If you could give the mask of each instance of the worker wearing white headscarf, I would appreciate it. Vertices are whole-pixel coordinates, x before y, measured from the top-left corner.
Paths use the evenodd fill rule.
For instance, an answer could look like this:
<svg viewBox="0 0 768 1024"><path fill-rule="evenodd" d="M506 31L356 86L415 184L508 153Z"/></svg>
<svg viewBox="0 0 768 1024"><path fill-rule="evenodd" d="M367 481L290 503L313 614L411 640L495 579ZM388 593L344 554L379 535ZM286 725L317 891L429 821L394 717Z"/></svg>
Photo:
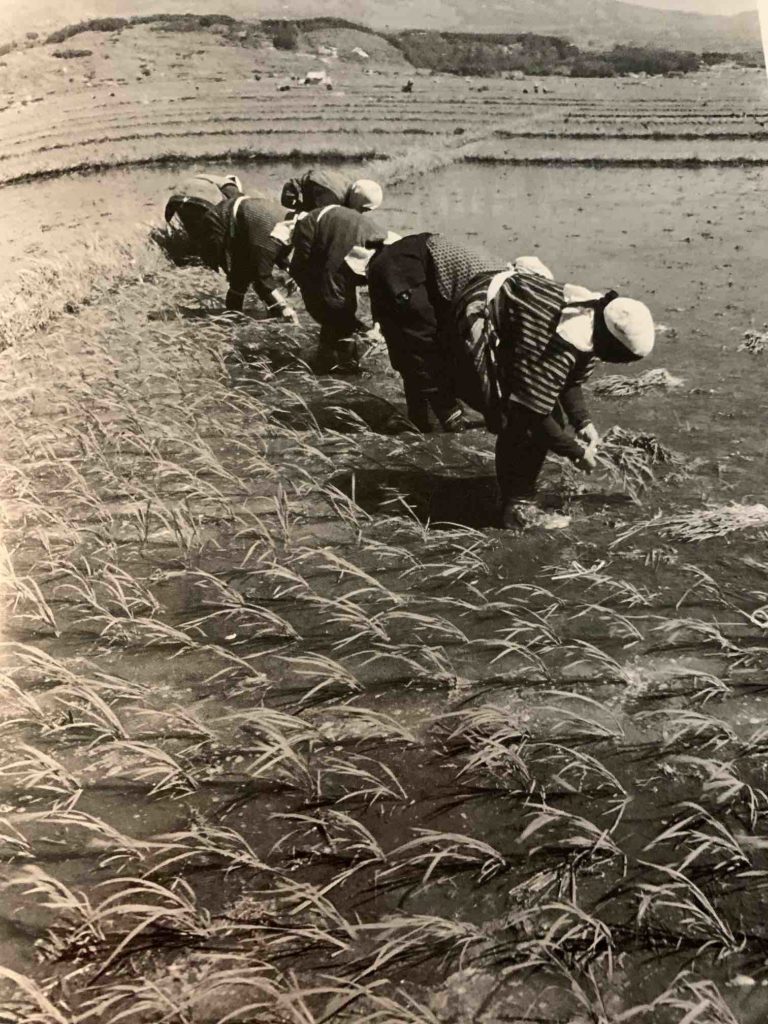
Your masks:
<svg viewBox="0 0 768 1024"><path fill-rule="evenodd" d="M548 451L569 458L581 471L590 472L596 467L595 454L599 436L588 412L581 387L599 361L629 363L646 357L653 350L655 333L652 315L643 302L620 296L614 291L593 292L579 286L559 284L544 274L519 267L498 274L479 277L462 294L455 307L457 348L455 368L458 396L485 416L487 427L497 435L496 468L501 493L503 526L520 527L536 521L535 497L537 480ZM566 421L577 431L575 439L565 432Z"/></svg>
<svg viewBox="0 0 768 1024"><path fill-rule="evenodd" d="M305 213L329 205L345 206L362 213L372 211L380 207L383 201L383 190L378 183L369 179L361 179L353 180L336 171L323 169L317 170L313 169L298 178L290 179L283 187L281 198L282 205L299 213Z"/></svg>

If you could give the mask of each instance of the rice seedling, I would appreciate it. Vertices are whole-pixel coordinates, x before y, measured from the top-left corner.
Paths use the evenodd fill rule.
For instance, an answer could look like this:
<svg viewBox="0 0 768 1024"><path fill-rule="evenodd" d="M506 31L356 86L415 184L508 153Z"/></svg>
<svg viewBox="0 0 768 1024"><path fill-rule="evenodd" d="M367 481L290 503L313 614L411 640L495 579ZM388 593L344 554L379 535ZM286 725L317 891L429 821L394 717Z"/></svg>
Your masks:
<svg viewBox="0 0 768 1024"><path fill-rule="evenodd" d="M135 941L148 932L160 929L164 932L195 939L209 938L215 932L215 925L207 911L199 907L193 890L184 880L177 878L168 887L144 878L126 878L102 883L106 886L120 886L115 893L104 898L94 910L94 922L103 930L112 947L108 957L100 963L95 978L102 976L116 960L129 950ZM121 920L125 922L123 928L118 927Z"/></svg>
<svg viewBox="0 0 768 1024"><path fill-rule="evenodd" d="M257 755L243 770L250 779L275 779L310 794L315 792L318 782L310 757L312 743L318 737L317 729L302 719L265 708L254 711L237 712L220 721L233 722L250 733L254 732L262 737L251 743L251 753Z"/></svg>
<svg viewBox="0 0 768 1024"><path fill-rule="evenodd" d="M130 619L139 614L151 617L159 612L161 606L150 590L135 577L120 566L109 563L94 567L85 558L80 566L64 561L53 565L53 576L71 581L57 584L57 594L71 594L78 602L95 613L96 618L111 618L116 612Z"/></svg>
<svg viewBox="0 0 768 1024"><path fill-rule="evenodd" d="M594 789L606 789L620 800L629 800L629 794L619 778L604 764L597 758L584 751L554 743L538 743L531 744L530 753L533 758L542 755L541 760L555 769L551 782L567 791L582 791L587 785Z"/></svg>
<svg viewBox="0 0 768 1024"><path fill-rule="evenodd" d="M607 375L600 378L591 385L593 392L602 397L615 398L633 396L657 389L666 390L674 390L684 386L685 381L663 368L654 368L643 373L636 377L628 377L624 375Z"/></svg>
<svg viewBox="0 0 768 1024"><path fill-rule="evenodd" d="M23 1002L19 1007L18 1017L15 1008L10 1006L10 1022L23 1019L30 1024L49 1024L53 1022L57 1024L72 1024L72 1018L63 1014L50 1000L43 989L31 978L0 965L0 976L18 989L24 998Z"/></svg>
<svg viewBox="0 0 768 1024"><path fill-rule="evenodd" d="M760 816L768 811L768 794L761 788L752 786L737 774L735 760L729 762L693 755L681 754L674 757L673 762L694 771L702 777L702 795L713 799L716 807L725 807L737 814L744 810L748 826L754 832Z"/></svg>
<svg viewBox="0 0 768 1024"><path fill-rule="evenodd" d="M576 582L581 586L587 583L586 592L594 588L604 588L607 592L605 600L615 599L621 604L625 604L630 608L651 606L655 595L645 587L638 586L630 580L614 577L603 571L611 564L602 559L591 566L584 566L574 559L567 567L547 566L543 571L554 581L559 582L563 581Z"/></svg>
<svg viewBox="0 0 768 1024"><path fill-rule="evenodd" d="M96 767L104 780L119 779L129 779L143 786L149 786L147 796L168 795L179 797L197 791L200 782L188 758L192 750L188 749L175 756L152 743L123 739L101 745L99 758Z"/></svg>
<svg viewBox="0 0 768 1024"><path fill-rule="evenodd" d="M0 858L4 861L12 861L18 858L27 859L33 855L32 847L26 837L6 818L0 818L0 828L4 829L0 833Z"/></svg>
<svg viewBox="0 0 768 1024"><path fill-rule="evenodd" d="M450 920L439 916L421 915L387 916L377 923L358 925L355 930L358 937L375 943L374 948L362 961L350 965L356 983L392 968L419 964L438 959L443 969L461 969L466 959L487 941L484 929L468 922Z"/></svg>
<svg viewBox="0 0 768 1024"><path fill-rule="evenodd" d="M31 577L20 577L14 571L6 545L0 545L0 587L11 606L11 619L38 621L57 638L61 634L51 607L35 579ZM19 609L29 609L24 612Z"/></svg>
<svg viewBox="0 0 768 1024"><path fill-rule="evenodd" d="M670 646L681 646L680 641L687 641L692 646L710 646L716 648L724 656L739 661L748 658L748 651L724 632L725 627L732 624L688 618L675 618L666 620L654 630L665 636Z"/></svg>
<svg viewBox="0 0 768 1024"><path fill-rule="evenodd" d="M271 873L273 869L267 866L243 835L234 829L200 820L184 831L157 836L158 858L145 873L146 877L165 873L169 870L192 861L206 865L213 863L225 865L225 873L242 870Z"/></svg>
<svg viewBox="0 0 768 1024"><path fill-rule="evenodd" d="M668 1008L681 1015L679 1019L700 1022L700 1024L739 1024L738 1020L713 981L709 979L693 977L690 972L682 972L667 989L647 1007L654 1012Z"/></svg>
<svg viewBox="0 0 768 1024"><path fill-rule="evenodd" d="M78 1021L97 1021L108 1019L116 1024L136 1018L192 1024L211 1006L217 1006L217 1024L226 1019L235 1019L239 1015L273 1007L282 992L268 975L272 973L266 965L236 961L234 967L219 966L219 960L226 964L236 958L231 955L190 962L190 976L181 978L171 967L165 974L158 971L155 977L141 976L137 978L104 985L85 1001L85 1010L78 1015ZM220 1015L219 1008L232 1002L235 992L239 997L239 1009ZM258 992L263 999L255 1003L250 1002Z"/></svg>
<svg viewBox="0 0 768 1024"><path fill-rule="evenodd" d="M542 804L541 808L533 813L532 819L519 836L519 842L524 843L539 832L554 833L551 839L544 838L542 845L532 845L529 851L533 854L544 851L576 857L578 863L595 859L616 858L624 861L624 855L612 835L620 820L624 805L623 800L620 805L620 811L611 827L602 829L584 817L556 808ZM569 830L563 835L564 828Z"/></svg>
<svg viewBox="0 0 768 1024"><path fill-rule="evenodd" d="M691 708L677 707L679 708L665 708L641 713L636 717L639 722L657 724L661 730L664 748L681 747L707 748L716 751L728 745L736 745L737 737L732 726L727 722Z"/></svg>
<svg viewBox="0 0 768 1024"><path fill-rule="evenodd" d="M83 734L92 736L95 741L106 739L128 739L128 734L120 717L101 695L86 683L60 686L53 691L53 699L61 711L56 720L48 725L47 734L62 736Z"/></svg>
<svg viewBox="0 0 768 1024"><path fill-rule="evenodd" d="M701 596L723 606L730 603L726 601L719 584L707 573L699 567L694 565L685 564L680 566L680 571L693 577L693 581L678 600L675 607L679 609L692 593L697 595L697 603L701 604Z"/></svg>
<svg viewBox="0 0 768 1024"><path fill-rule="evenodd" d="M78 794L83 788L82 782L53 756L47 752L22 743L16 745L15 752L22 755L15 760L0 765L0 778L10 779L28 790L37 790L68 799Z"/></svg>
<svg viewBox="0 0 768 1024"><path fill-rule="evenodd" d="M625 732L622 720L598 701L588 696L561 690L547 690L540 693L541 697L554 697L566 704L539 704L534 706L535 711L556 718L552 731L556 733L568 730L575 726L582 730L582 735L595 738L620 740L624 738Z"/></svg>
<svg viewBox="0 0 768 1024"><path fill-rule="evenodd" d="M294 836L316 833L323 846L323 852L329 852L338 857L344 856L358 863L363 856L362 865L386 863L387 856L379 843L369 829L347 813L324 807L316 816L295 813L274 815L272 819L291 824L296 824L297 828L281 836L273 847L273 852L293 842Z"/></svg>
<svg viewBox="0 0 768 1024"><path fill-rule="evenodd" d="M392 715L365 707L346 704L309 711L304 717L319 721L318 730L320 736L327 741L339 743L347 739L361 740L380 738L415 746L419 745L418 736L408 725L395 719Z"/></svg>
<svg viewBox="0 0 768 1024"><path fill-rule="evenodd" d="M367 808L386 801L398 803L407 803L408 794L400 781L392 770L380 761L361 755L357 755L353 758L330 757L326 759L323 766L324 770L319 783L329 789L341 787L342 795L335 798L337 804L359 801Z"/></svg>
<svg viewBox="0 0 768 1024"><path fill-rule="evenodd" d="M744 940L737 937L724 917L701 889L679 870L668 866L641 862L645 866L663 876L665 880L659 883L638 882L639 903L637 913L638 925L653 915L659 928L664 929L671 913L680 934L690 941L700 940L698 947L699 954L710 948L722 956L739 952L743 948Z"/></svg>
<svg viewBox="0 0 768 1024"><path fill-rule="evenodd" d="M418 827L415 837L390 852L389 859L393 866L380 873L381 879L396 873L421 874L420 886L426 885L434 875L444 872L469 871L476 875L478 882L482 883L488 881L506 868L507 861L503 854L487 843L477 838L457 833L440 832Z"/></svg>
<svg viewBox="0 0 768 1024"><path fill-rule="evenodd" d="M645 851L670 843L675 849L681 844L691 849L674 867L676 871L683 873L702 856L715 861L711 869L716 875L722 872L749 868L750 862L737 838L722 821L717 819L698 804L688 801L679 805L684 812L691 811L685 817L679 818L646 845Z"/></svg>
<svg viewBox="0 0 768 1024"><path fill-rule="evenodd" d="M8 677L0 678L0 691L8 709L15 708L15 717L4 717L0 723L0 729L9 729L17 725L34 726L41 730L47 729L50 723L50 716L33 696L20 687L14 680Z"/></svg>
<svg viewBox="0 0 768 1024"><path fill-rule="evenodd" d="M226 628L235 628L238 633L242 631L247 635L240 640L255 638L298 639L298 633L287 620L271 610L253 603L246 594L233 587L224 580L198 569L189 576L197 587L203 587L214 595L202 601L203 607L215 609L206 614L182 623L179 629L200 632L203 626L222 624Z"/></svg>
<svg viewBox="0 0 768 1024"><path fill-rule="evenodd" d="M342 695L351 695L362 692L362 686L357 677L339 661L318 653L292 657L282 655L279 659L301 678L317 679L315 685L302 694L299 702L300 706L337 698Z"/></svg>
<svg viewBox="0 0 768 1024"><path fill-rule="evenodd" d="M99 853L99 866L104 867L123 861L143 861L152 847L152 843L128 835L112 825L108 821L72 807L58 807L35 814L35 820L60 829L81 829L86 835L86 841L91 848Z"/></svg>

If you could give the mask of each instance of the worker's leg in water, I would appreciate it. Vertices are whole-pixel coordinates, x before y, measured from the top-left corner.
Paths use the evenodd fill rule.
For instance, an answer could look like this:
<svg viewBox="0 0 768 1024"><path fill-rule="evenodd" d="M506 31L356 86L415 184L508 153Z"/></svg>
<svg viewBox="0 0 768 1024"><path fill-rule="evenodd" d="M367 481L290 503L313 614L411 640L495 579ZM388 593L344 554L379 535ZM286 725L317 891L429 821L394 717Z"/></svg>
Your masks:
<svg viewBox="0 0 768 1024"><path fill-rule="evenodd" d="M511 402L508 408L505 426L496 438L496 472L501 495L503 526L508 527L518 527L525 524L526 519L534 508L538 479L548 451L548 444L531 430L531 420L524 408ZM562 424L562 414L558 406L552 415Z"/></svg>
<svg viewBox="0 0 768 1024"><path fill-rule="evenodd" d="M328 372L334 369L341 372L359 372L359 359L357 342L354 336L361 326L357 318L356 296L353 292L342 307L325 309L320 319L321 325L315 369L319 372Z"/></svg>

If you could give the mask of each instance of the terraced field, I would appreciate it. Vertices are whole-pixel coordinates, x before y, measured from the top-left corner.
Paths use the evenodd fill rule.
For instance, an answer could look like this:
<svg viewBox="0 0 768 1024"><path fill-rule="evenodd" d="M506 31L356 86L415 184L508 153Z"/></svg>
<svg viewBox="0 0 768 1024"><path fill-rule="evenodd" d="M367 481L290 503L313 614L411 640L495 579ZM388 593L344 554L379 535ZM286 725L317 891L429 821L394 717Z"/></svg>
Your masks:
<svg viewBox="0 0 768 1024"><path fill-rule="evenodd" d="M211 39L205 82L186 63L160 87L115 84L113 98L83 87L3 110L3 155L4 195L20 213L6 225L14 265L0 322L4 427L1 820L0 1017L25 1024L317 1024L364 1021L380 1024L626 1024L762 1024L766 1016L768 781L766 777L768 454L766 443L763 205L766 170L738 164L761 143L765 83L747 75L682 81L550 83L536 95L532 83L417 78L413 96L399 93L402 69L334 69L335 92L276 89L305 59L276 54L259 82L235 83L235 68L267 59L228 49L227 82L213 82ZM390 183L383 216L398 230L443 229L505 259L536 250L562 278L624 287L651 302L661 329L652 366L596 378L590 399L606 439L602 472L585 482L553 458L545 469L544 499L569 511L573 525L558 534L498 531L491 439L483 430L426 437L409 432L398 381L375 345L358 380L313 374L316 329L303 312L298 329L223 314L223 280L198 268L173 268L135 223L156 216L181 164L170 153L229 158L248 183L274 189L291 164L254 161L301 150L315 159L364 153ZM80 245L97 216L108 239Z"/></svg>

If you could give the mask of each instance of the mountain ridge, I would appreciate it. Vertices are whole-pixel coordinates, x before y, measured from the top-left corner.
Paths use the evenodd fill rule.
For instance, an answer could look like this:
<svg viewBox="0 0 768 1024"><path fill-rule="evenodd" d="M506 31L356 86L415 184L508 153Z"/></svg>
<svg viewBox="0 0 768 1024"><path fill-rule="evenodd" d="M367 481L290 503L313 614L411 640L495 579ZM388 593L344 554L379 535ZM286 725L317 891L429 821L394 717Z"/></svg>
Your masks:
<svg viewBox="0 0 768 1024"><path fill-rule="evenodd" d="M136 0L122 4L118 13L115 0L70 0L66 7L66 21L102 16L188 12L201 14L220 13L248 19L309 17L323 15L345 17L368 25L377 31L425 30L483 32L529 32L565 36L581 47L596 48L619 44L650 45L675 49L736 51L761 48L759 19L756 9L733 15L709 15L651 8L619 0L490 0L468 7L464 0L432 0L415 5L409 0L323 0L321 13L317 0L263 0L255 4L250 0ZM49 0L18 0L0 14L0 36L20 39L29 31L43 32L62 27L64 18L52 18Z"/></svg>

